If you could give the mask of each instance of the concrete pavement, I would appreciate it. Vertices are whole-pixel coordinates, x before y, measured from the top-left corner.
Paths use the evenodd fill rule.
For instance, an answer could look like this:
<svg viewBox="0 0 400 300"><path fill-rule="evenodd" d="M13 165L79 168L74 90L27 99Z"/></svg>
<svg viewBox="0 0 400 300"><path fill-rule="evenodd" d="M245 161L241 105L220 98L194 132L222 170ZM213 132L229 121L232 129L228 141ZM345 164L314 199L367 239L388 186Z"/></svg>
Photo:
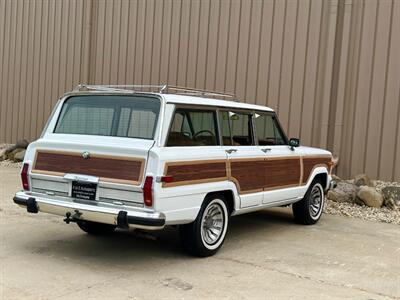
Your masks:
<svg viewBox="0 0 400 300"><path fill-rule="evenodd" d="M12 167L0 167L0 299L191 299L195 298L228 299L400 299L400 227L396 225L369 222L324 214L319 224L312 226L302 226L294 223L290 209L286 208L273 209L232 218L228 234L224 246L216 256L202 259L189 257L181 251L177 231L171 227L150 236L133 232L120 231L110 237L93 237L83 233L75 224L65 225L60 217L43 214L29 214L11 202L14 192L20 188L19 169Z"/></svg>

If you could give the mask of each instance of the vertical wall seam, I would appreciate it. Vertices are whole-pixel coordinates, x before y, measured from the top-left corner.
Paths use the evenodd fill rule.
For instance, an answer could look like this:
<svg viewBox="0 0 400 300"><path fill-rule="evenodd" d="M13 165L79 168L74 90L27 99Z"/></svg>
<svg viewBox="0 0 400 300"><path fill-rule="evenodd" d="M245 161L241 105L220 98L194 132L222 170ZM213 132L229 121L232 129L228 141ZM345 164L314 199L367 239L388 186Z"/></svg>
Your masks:
<svg viewBox="0 0 400 300"><path fill-rule="evenodd" d="M252 26L252 20L253 6L254 2L252 1L250 5L250 11L249 26L247 42L247 51L245 69L246 78L244 88L244 99L247 99L247 92L248 76L249 76L248 72L248 68L250 52L250 42Z"/></svg>
<svg viewBox="0 0 400 300"><path fill-rule="evenodd" d="M205 57L204 79L202 88L206 89L206 85L208 66L208 57L209 53L208 48L209 50L209 37L210 39L209 33L210 27L211 9L211 2L208 2L208 15L207 30L206 41L206 45L205 50L206 48Z"/></svg>
<svg viewBox="0 0 400 300"><path fill-rule="evenodd" d="M190 50L190 46L191 34L190 36L191 29L191 25L192 1L189 1L189 14L188 21L189 19L188 26L188 33L186 49L187 54L186 57L185 74L185 78L184 83L185 81L185 86L187 86L188 65L189 61Z"/></svg>
<svg viewBox="0 0 400 300"><path fill-rule="evenodd" d="M294 40L292 50L292 60L290 85L289 100L288 119L288 123L287 127L289 132L290 127L291 115L291 109L293 101L293 84L294 70L296 54L295 48L296 50L296 38L298 34L298 22L299 8L299 4L297 1L296 8L296 14L295 27Z"/></svg>
<svg viewBox="0 0 400 300"><path fill-rule="evenodd" d="M233 3L229 2L229 7L228 20L227 39L227 43L225 59L225 70L224 75L225 73L224 83L224 87L223 91L226 92L227 73L228 65L229 44L230 40L230 28L231 14L231 10L232 4Z"/></svg>
<svg viewBox="0 0 400 300"><path fill-rule="evenodd" d="M216 47L215 56L214 75L213 90L215 90L216 89L217 73L218 60L219 46L219 38L221 23L221 2L218 2L218 15L217 36Z"/></svg>
<svg viewBox="0 0 400 300"><path fill-rule="evenodd" d="M195 55L196 60L195 69L194 74L195 72L194 81L194 87L197 87L197 78L198 60L198 56L200 33L201 14L201 3L199 4L199 8L198 17L199 15L198 22L197 35L196 52L196 57Z"/></svg>
<svg viewBox="0 0 400 300"><path fill-rule="evenodd" d="M182 16L183 12L182 14L183 1L180 2L179 17L179 24L178 35L177 54L177 62L175 78L175 84L178 85L178 78L180 61L179 57L180 58L181 33ZM154 25L153 28L154 30Z"/></svg>
<svg viewBox="0 0 400 300"><path fill-rule="evenodd" d="M143 25L144 23L143 34L143 38L142 53L141 72L140 77L141 75L141 81L140 79L141 84L144 84L143 79L144 81L144 62L145 54L146 36L146 23L147 19L148 3L147 1L144 1L144 8L145 6ZM172 14L171 15L172 17Z"/></svg>
<svg viewBox="0 0 400 300"><path fill-rule="evenodd" d="M255 101L256 105L258 103L259 81L259 70L261 50L262 44L261 45L262 35L263 22L264 14L264 2L261 2L261 13L259 27L259 34L258 41L259 39L258 48L257 60L256 69L256 75L255 94Z"/></svg>
<svg viewBox="0 0 400 300"><path fill-rule="evenodd" d="M311 2L313 0L309 0L309 5L308 18L307 25L306 44L305 55L303 71L303 78L304 78L302 86L302 91L300 109L300 120L303 120L303 112L304 102L305 88L306 80L305 80L307 72L308 55L309 45L309 34L310 30L311 14L311 9L312 7ZM299 133L299 137L301 140L302 128L303 122L300 122Z"/></svg>
<svg viewBox="0 0 400 300"><path fill-rule="evenodd" d="M353 101L352 106L352 123L354 122L356 111L355 107L356 108L358 93L358 85L360 70L360 56L361 58L360 52L357 58L356 74L355 85L355 92ZM366 3L362 2L362 12L359 31L359 40L358 51L361 52L362 36L362 30L364 21L365 9L365 4ZM350 147L350 151L349 162L350 172L352 172L352 167L351 163L353 154L353 144L351 143ZM351 126L351 136L350 140L352 143L354 136L354 126Z"/></svg>
<svg viewBox="0 0 400 300"><path fill-rule="evenodd" d="M281 48L281 52L279 70L279 78L278 83L277 106L276 110L279 115L280 110L281 94L281 86L282 74L283 56L285 45L285 39L286 25L287 11L288 1L290 0L285 0L284 12L283 21L282 37Z"/></svg>
<svg viewBox="0 0 400 300"><path fill-rule="evenodd" d="M333 147L336 129L336 123L337 103L339 84L339 78L341 66L342 50L343 33L345 9L345 0L338 0L336 19L336 24L334 45L333 62L332 72L331 79L331 89L330 94L329 109L327 133L327 149L332 151Z"/></svg>
<svg viewBox="0 0 400 300"><path fill-rule="evenodd" d="M121 43L121 39L122 33L121 35L122 21L122 6L123 2L121 0L119 12L119 17L118 34L118 44L120 47ZM119 72L120 64L120 50L118 46L117 51L117 63L116 61L117 69L117 74L116 83L119 83L119 78L120 70ZM150 71L151 73L151 69L150 67ZM125 67L126 69L126 64ZM154 37L154 34L153 35Z"/></svg>
<svg viewBox="0 0 400 300"><path fill-rule="evenodd" d="M272 22L271 26L270 37L271 44L269 46L269 53L268 66L267 77L268 75L267 84L266 94L267 100L267 106L269 103L269 84L271 76L271 69L272 51L272 44L274 37L275 12L275 8L276 2L278 0L273 0Z"/></svg>
<svg viewBox="0 0 400 300"><path fill-rule="evenodd" d="M322 42L321 43L323 33L322 26L324 19L324 6L325 2L323 2L321 6L321 16L319 33L318 40L318 51L317 55L316 74L315 79L318 83L319 80L320 70L321 46ZM317 103L316 103L318 87L318 84L315 84L314 89L313 105L312 114L311 118L314 120L314 117L316 113L316 109ZM316 142L315 141L315 133L316 127L314 121L312 126L311 133L311 143L313 146Z"/></svg>
<svg viewBox="0 0 400 300"><path fill-rule="evenodd" d="M392 176L393 180L397 180L395 177L396 173L396 169L397 161L400 160L400 155L398 154L397 145L398 145L400 141L399 140L400 122L400 118L398 117L397 120L396 129L395 140L396 138L395 147L395 155L396 155L394 160L393 167ZM397 116L399 116L400 116L400 91L399 89L398 104L399 102ZM397 152L397 156L396 154Z"/></svg>
<svg viewBox="0 0 400 300"><path fill-rule="evenodd" d="M152 2L154 3L153 10L153 22L152 33L150 58L149 75L149 84L150 84L154 83L152 81L153 75L152 77L153 68L152 70L153 64L154 48L155 30L155 21L156 13L155 15L156 9L156 2Z"/></svg>
<svg viewBox="0 0 400 300"><path fill-rule="evenodd" d="M239 21L238 19L239 28L237 38L236 56L235 61L235 70L234 75L235 73L234 88L234 93L236 96L237 92L237 77L238 61L240 40L241 30L241 22L242 4L242 0L240 0L239 15Z"/></svg>
<svg viewBox="0 0 400 300"><path fill-rule="evenodd" d="M369 137L369 133L370 123L369 121L370 117L370 111L372 99L372 89L374 76L375 66L376 44L377 32L378 26L379 6L379 2L377 2L377 6L375 18L374 34L373 43L371 62L372 67L371 68L371 72L369 80L369 92L368 96L367 117L365 126L366 126L364 153L363 164L362 169L364 173L366 169L366 163L367 149Z"/></svg>
<svg viewBox="0 0 400 300"><path fill-rule="evenodd" d="M18 70L19 75L18 82L21 83L22 75L22 58L23 48L24 28L24 23L22 20L21 23L20 45L22 45L20 47L19 60L20 58L19 71ZM21 90L23 87L21 85L18 89L17 100L18 98L17 108L18 106L17 113L17 119L16 138L20 140L20 113L21 103L22 99L20 98L21 96ZM25 4L22 5L22 10L21 15L22 13L22 19L24 19Z"/></svg>
<svg viewBox="0 0 400 300"><path fill-rule="evenodd" d="M384 86L385 86L384 90L382 110L381 119L381 125L379 138L380 138L379 146L377 172L377 176L380 177L381 163L382 159L381 155L382 155L383 130L384 126L384 118L386 106L387 92L387 88L389 68L389 63L391 55L390 48L391 50L391 42L393 22L394 8L394 0L392 0L390 18L389 24L390 22L390 24L388 36L388 47L386 53L386 60L385 75ZM395 165L396 164L393 164L393 170ZM398 114L398 119L400 116L400 114ZM394 152L394 153L396 157L396 152ZM394 174L393 177L394 179Z"/></svg>
<svg viewBox="0 0 400 300"><path fill-rule="evenodd" d="M158 75L158 81L161 81L161 64L162 66L161 60L162 62L163 44L165 44L161 42L160 50L159 55L159 63L158 70L159 68ZM163 27L164 21L164 14L165 10L164 7L165 1L162 1L162 5L161 22L161 35L160 37L162 42L162 39L164 31L164 25ZM166 82L162 82L162 84L166 84Z"/></svg>

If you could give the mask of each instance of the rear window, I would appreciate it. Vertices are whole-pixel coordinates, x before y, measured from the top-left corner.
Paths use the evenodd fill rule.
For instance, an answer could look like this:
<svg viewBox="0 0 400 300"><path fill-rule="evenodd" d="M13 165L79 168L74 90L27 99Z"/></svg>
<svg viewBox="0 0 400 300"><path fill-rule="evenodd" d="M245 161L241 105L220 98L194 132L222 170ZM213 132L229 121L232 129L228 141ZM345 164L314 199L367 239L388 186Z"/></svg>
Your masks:
<svg viewBox="0 0 400 300"><path fill-rule="evenodd" d="M66 100L63 105L54 133L92 135L111 136L135 138L148 139L153 139L157 125L158 118L160 107L160 102L157 98L138 96L97 95L95 96L74 96Z"/></svg>

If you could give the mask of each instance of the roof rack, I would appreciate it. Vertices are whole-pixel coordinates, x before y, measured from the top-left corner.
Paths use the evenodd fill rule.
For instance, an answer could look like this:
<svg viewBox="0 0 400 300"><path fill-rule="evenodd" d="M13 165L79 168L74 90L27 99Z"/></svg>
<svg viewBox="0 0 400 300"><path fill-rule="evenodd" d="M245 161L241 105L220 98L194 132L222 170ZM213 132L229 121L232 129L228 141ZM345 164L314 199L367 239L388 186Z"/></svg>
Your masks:
<svg viewBox="0 0 400 300"><path fill-rule="evenodd" d="M116 92L130 93L135 92L149 92L165 94L175 94L192 96L203 97L207 97L232 101L239 102L235 95L232 94L219 92L200 89L183 87L168 85L167 84L163 85L95 85L79 84L73 91L87 91L91 90L93 91Z"/></svg>

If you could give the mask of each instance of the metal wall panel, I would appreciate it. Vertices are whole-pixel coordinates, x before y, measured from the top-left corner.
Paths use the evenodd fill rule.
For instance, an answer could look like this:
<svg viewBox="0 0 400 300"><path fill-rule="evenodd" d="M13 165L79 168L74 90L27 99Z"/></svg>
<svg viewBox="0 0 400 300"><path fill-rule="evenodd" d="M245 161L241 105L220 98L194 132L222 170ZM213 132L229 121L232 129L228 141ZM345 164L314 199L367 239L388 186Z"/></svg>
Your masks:
<svg viewBox="0 0 400 300"><path fill-rule="evenodd" d="M116 84L153 84L166 83L235 93L243 101L270 106L278 111L282 124L291 136L300 137L303 144L326 147L340 156L339 175L346 177L365 171L372 177L400 181L400 35L400 0L216 0L59 0L55 1L35 0L0 0L0 142L14 142L19 138L36 139L58 96L79 83Z"/></svg>

